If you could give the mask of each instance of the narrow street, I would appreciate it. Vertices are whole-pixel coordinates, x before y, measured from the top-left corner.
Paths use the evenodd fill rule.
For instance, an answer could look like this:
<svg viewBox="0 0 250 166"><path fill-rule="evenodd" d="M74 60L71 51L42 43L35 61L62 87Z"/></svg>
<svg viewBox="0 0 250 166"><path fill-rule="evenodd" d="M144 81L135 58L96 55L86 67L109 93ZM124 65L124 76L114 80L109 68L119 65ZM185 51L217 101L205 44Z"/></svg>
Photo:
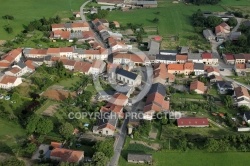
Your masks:
<svg viewBox="0 0 250 166"><path fill-rule="evenodd" d="M84 7L90 2L93 0L89 0L85 2L85 4L84 2L80 8L80 15L83 22L86 22L86 18L83 12Z"/></svg>
<svg viewBox="0 0 250 166"><path fill-rule="evenodd" d="M125 117L124 121L121 128L120 132L114 144L114 153L113 158L112 156L110 163L109 161L108 166L118 166L119 157L120 157L123 146L127 135L127 125L129 121L129 117ZM129 112L133 110L136 110L137 106L138 108L139 102L136 103L132 105L134 106L130 107L126 107L126 110Z"/></svg>
<svg viewBox="0 0 250 166"><path fill-rule="evenodd" d="M242 86L248 89L249 90L250 90L250 86L248 85L246 85L235 80L228 77L222 76L222 77L224 80L233 82L233 83L238 85L241 86Z"/></svg>

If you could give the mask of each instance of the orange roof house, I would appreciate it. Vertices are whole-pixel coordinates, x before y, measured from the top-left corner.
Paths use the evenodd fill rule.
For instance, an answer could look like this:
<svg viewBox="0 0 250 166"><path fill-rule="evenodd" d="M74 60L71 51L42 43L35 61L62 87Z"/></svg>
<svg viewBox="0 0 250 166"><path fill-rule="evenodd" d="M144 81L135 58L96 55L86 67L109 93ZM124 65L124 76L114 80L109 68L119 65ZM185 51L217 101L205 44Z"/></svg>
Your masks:
<svg viewBox="0 0 250 166"><path fill-rule="evenodd" d="M190 87L190 91L194 91L198 94L204 94L205 90L205 88L204 83L197 80L198 81L195 81L191 82Z"/></svg>
<svg viewBox="0 0 250 166"><path fill-rule="evenodd" d="M77 151L68 149L60 148L56 148L52 150L50 154L50 158L53 160L55 160L63 162L75 163L79 163L84 157L84 152L82 151Z"/></svg>

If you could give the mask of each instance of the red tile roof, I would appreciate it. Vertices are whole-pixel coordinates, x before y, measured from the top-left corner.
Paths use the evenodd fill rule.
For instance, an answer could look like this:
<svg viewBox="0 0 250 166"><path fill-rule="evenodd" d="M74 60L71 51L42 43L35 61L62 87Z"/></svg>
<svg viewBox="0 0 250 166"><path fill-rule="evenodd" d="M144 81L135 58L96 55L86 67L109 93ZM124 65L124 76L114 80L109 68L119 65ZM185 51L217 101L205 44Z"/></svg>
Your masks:
<svg viewBox="0 0 250 166"><path fill-rule="evenodd" d="M190 86L190 90L199 90L203 92L205 91L205 88L204 83L197 80L198 81L195 81L191 82Z"/></svg>
<svg viewBox="0 0 250 166"><path fill-rule="evenodd" d="M122 106L126 105L128 101L128 97L123 94L119 93L115 93L117 94L114 94L112 98L111 99L110 101L109 99L109 103L111 103L118 106Z"/></svg>
<svg viewBox="0 0 250 166"><path fill-rule="evenodd" d="M206 118L188 117L182 117L184 118L177 119L177 123L178 127L188 126L192 127L193 125L193 127L198 126L208 126L209 124L208 119Z"/></svg>
<svg viewBox="0 0 250 166"><path fill-rule="evenodd" d="M16 74L22 70L17 67L15 67L11 69L8 71L14 74Z"/></svg>
<svg viewBox="0 0 250 166"><path fill-rule="evenodd" d="M51 142L51 146L54 148L61 148L62 147L62 143L56 142Z"/></svg>
<svg viewBox="0 0 250 166"><path fill-rule="evenodd" d="M245 96L249 98L250 98L248 91L245 87L237 87L234 89L236 97L238 98L239 97Z"/></svg>
<svg viewBox="0 0 250 166"><path fill-rule="evenodd" d="M8 68L11 64L8 62L6 62L0 61L0 68Z"/></svg>
<svg viewBox="0 0 250 166"><path fill-rule="evenodd" d="M105 63L101 60L95 60L92 65L92 68L99 68Z"/></svg>
<svg viewBox="0 0 250 166"><path fill-rule="evenodd" d="M28 68L35 70L35 66L33 65L33 61L31 60L27 60L25 63Z"/></svg>
<svg viewBox="0 0 250 166"><path fill-rule="evenodd" d="M22 55L22 49L20 48L16 48L18 49L15 49L9 52L3 56L4 58L2 59L11 63L13 63L15 61L15 57L16 59L18 55L19 56L21 53Z"/></svg>
<svg viewBox="0 0 250 166"><path fill-rule="evenodd" d="M47 53L47 49L31 49L29 53L29 54L33 54L46 55Z"/></svg>
<svg viewBox="0 0 250 166"><path fill-rule="evenodd" d="M92 64L88 62L76 62L74 67L74 71L76 72L80 72L85 73L89 72L90 68L91 68Z"/></svg>
<svg viewBox="0 0 250 166"><path fill-rule="evenodd" d="M0 83L3 84L14 83L16 81L17 77L13 76L4 75L0 80Z"/></svg>
<svg viewBox="0 0 250 166"><path fill-rule="evenodd" d="M80 161L78 160L81 160L84 154L84 152L82 151L76 151L68 149L60 148L56 148L52 150L50 154L51 157L55 157L60 158L60 161L72 163L76 163Z"/></svg>
<svg viewBox="0 0 250 166"><path fill-rule="evenodd" d="M184 65L182 64L168 64L167 66L167 70L176 70L177 71L184 70Z"/></svg>
<svg viewBox="0 0 250 166"><path fill-rule="evenodd" d="M202 53L202 59L212 59L213 57L212 53Z"/></svg>
<svg viewBox="0 0 250 166"><path fill-rule="evenodd" d="M62 28L63 29L64 28L64 24L52 24L51 27L54 28Z"/></svg>
<svg viewBox="0 0 250 166"><path fill-rule="evenodd" d="M225 54L226 61L227 60L235 60L234 57L234 55L232 54Z"/></svg>

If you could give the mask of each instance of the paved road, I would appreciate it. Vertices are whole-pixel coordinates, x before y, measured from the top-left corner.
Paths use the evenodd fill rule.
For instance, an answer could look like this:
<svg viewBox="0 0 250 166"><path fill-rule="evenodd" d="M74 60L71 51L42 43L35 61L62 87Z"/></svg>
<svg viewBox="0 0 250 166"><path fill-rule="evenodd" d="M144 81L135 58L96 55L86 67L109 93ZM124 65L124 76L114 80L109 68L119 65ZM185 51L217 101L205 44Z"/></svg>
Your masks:
<svg viewBox="0 0 250 166"><path fill-rule="evenodd" d="M80 8L80 14L82 21L86 22L86 18L83 12L83 9L88 3L92 1L93 0L89 0L85 2L85 4L84 2Z"/></svg>
<svg viewBox="0 0 250 166"><path fill-rule="evenodd" d="M217 50L218 46L222 44L224 42L216 42L215 40L211 40L213 41L210 41L211 45L212 53L214 56L215 57L219 59L219 67L222 68L226 69L227 68L232 68L232 66L227 64L225 64L225 63L221 57L220 56ZM236 18L237 20L237 25L233 28L231 32L236 32L238 29L241 23L242 19L243 18ZM225 39L228 40L228 38Z"/></svg>
<svg viewBox="0 0 250 166"><path fill-rule="evenodd" d="M221 77L224 79L224 80L233 82L234 84L238 84L236 85L242 86L248 89L249 90L250 90L250 86L248 85L246 85L235 80L224 76Z"/></svg>
<svg viewBox="0 0 250 166"><path fill-rule="evenodd" d="M123 147L127 133L127 125L129 121L129 117L126 117L122 126L119 134L117 139L114 144L114 154L112 158L111 159L110 164L109 162L108 166L118 166L119 156L120 158L121 151ZM136 110L137 106L138 108L139 102L135 103L132 107L126 107L126 109L129 113L132 110Z"/></svg>

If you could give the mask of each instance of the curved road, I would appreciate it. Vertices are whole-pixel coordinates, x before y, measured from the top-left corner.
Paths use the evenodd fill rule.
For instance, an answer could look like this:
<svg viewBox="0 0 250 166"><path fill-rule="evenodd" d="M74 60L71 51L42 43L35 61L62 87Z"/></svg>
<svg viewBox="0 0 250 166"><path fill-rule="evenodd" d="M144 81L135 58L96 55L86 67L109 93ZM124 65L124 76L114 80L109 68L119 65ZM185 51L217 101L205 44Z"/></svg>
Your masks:
<svg viewBox="0 0 250 166"><path fill-rule="evenodd" d="M89 0L85 2L85 4L84 2L80 8L80 14L82 21L86 22L86 18L83 12L83 9L88 3L92 1L93 0Z"/></svg>

